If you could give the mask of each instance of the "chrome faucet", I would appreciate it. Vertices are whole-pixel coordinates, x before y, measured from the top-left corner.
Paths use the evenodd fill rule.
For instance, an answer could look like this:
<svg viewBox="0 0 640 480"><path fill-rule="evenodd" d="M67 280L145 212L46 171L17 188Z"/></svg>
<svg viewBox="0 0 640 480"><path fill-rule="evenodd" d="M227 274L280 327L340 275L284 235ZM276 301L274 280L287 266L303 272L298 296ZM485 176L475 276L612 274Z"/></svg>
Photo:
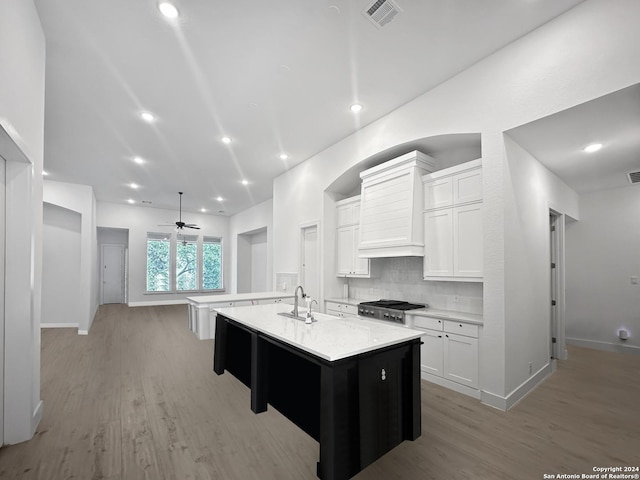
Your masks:
<svg viewBox="0 0 640 480"><path fill-rule="evenodd" d="M302 291L301 292L302 298L305 298L306 295L302 286L300 285L296 287L294 294L294 307L291 313L295 316L297 317L298 315L298 290Z"/></svg>

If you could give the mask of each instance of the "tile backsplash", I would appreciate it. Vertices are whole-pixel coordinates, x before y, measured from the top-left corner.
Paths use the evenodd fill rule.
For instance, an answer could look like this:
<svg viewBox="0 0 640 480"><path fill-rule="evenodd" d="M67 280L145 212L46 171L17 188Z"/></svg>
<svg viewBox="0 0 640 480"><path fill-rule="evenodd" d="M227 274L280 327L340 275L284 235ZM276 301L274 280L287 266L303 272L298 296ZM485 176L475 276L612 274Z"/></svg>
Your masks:
<svg viewBox="0 0 640 480"><path fill-rule="evenodd" d="M418 303L426 303L432 308L482 314L483 308L483 284L478 282L426 281L422 279L423 273L423 257L403 257L401 258L392 258L372 259L378 266L381 273L378 278L364 279L355 278L345 279L349 286L349 296L363 300L394 299Z"/></svg>

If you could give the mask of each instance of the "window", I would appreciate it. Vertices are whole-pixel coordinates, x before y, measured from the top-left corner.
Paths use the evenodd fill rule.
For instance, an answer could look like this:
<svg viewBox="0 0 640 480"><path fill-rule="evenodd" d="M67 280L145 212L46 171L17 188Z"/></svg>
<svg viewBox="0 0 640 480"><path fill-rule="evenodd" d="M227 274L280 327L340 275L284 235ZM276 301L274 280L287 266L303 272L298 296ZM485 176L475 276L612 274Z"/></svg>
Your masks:
<svg viewBox="0 0 640 480"><path fill-rule="evenodd" d="M216 237L204 237L203 244L202 279L202 290L221 290L223 286L222 259L222 246L221 239Z"/></svg>
<svg viewBox="0 0 640 480"><path fill-rule="evenodd" d="M170 234L152 233L147 233L147 261L146 284L146 290L150 292L166 292L171 290L171 278L170 274L171 256Z"/></svg>
<svg viewBox="0 0 640 480"><path fill-rule="evenodd" d="M177 238L176 253L176 291L194 290L198 290L198 245L197 243L198 237L194 235L186 235L178 234Z"/></svg>

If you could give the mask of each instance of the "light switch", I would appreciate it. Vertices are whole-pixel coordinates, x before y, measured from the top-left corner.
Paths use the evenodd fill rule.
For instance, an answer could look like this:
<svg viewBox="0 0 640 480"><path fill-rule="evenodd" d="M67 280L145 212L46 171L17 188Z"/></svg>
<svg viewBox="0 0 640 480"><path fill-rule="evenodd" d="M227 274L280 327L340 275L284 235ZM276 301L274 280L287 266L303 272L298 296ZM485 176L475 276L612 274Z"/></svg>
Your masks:
<svg viewBox="0 0 640 480"><path fill-rule="evenodd" d="M630 279L630 283L633 285L638 285L639 283L639 277L637 276L631 276Z"/></svg>

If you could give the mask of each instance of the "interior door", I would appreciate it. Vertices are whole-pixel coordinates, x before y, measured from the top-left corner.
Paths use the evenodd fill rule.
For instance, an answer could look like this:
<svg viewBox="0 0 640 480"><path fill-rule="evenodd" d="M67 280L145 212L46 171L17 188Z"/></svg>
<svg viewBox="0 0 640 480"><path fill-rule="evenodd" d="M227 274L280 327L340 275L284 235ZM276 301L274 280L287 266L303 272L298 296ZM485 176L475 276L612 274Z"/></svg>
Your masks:
<svg viewBox="0 0 640 480"><path fill-rule="evenodd" d="M124 303L124 249L123 245L114 245L102 244L102 263L101 267L102 285L102 304L117 303Z"/></svg>

